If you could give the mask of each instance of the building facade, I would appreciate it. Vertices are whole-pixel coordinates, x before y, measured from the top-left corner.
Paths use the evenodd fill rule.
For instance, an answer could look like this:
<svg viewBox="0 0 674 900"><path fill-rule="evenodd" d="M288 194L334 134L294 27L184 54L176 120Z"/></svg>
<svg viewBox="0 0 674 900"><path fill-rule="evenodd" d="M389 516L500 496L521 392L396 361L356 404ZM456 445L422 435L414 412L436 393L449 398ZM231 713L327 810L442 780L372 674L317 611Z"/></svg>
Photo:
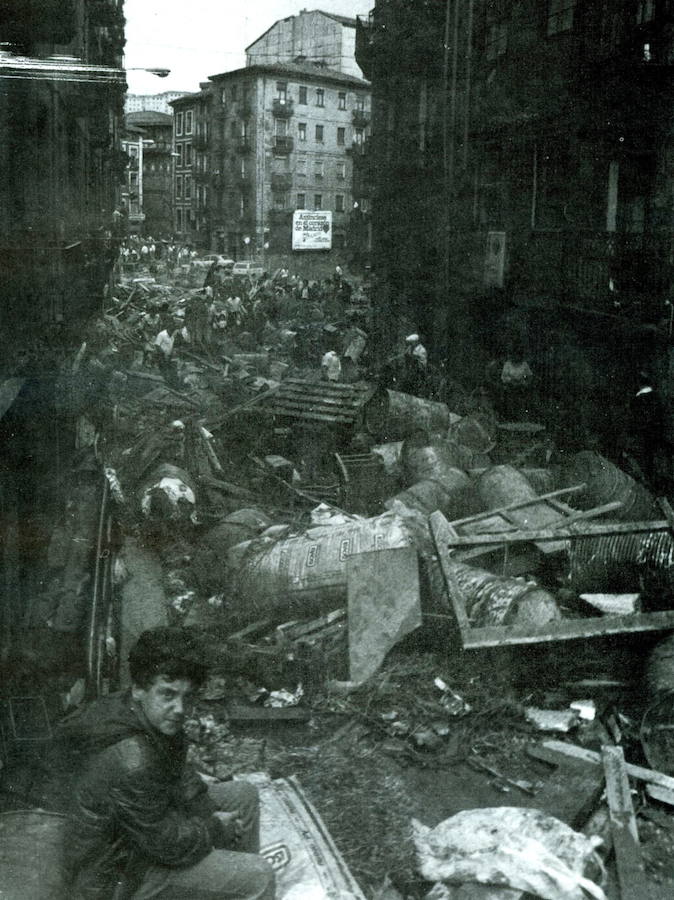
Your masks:
<svg viewBox="0 0 674 900"><path fill-rule="evenodd" d="M364 76L355 58L356 20L319 10L302 10L299 14L277 21L262 35L246 49L246 65L264 65L274 62L292 62L298 59L321 64L326 67L359 78Z"/></svg>
<svg viewBox="0 0 674 900"><path fill-rule="evenodd" d="M369 136L370 94L367 81L305 61L256 65L213 76L211 154L213 185L210 207L215 249L235 258L252 257L274 261L288 258L291 252L292 213L296 209L332 211L333 224L333 256L344 258L347 251L349 226L354 205L353 182L353 160Z"/></svg>
<svg viewBox="0 0 674 900"><path fill-rule="evenodd" d="M629 390L625 375L654 354L651 330L666 317L672 290L674 217L673 119L674 5L666 0L609 0L599 3L588 0L448 0L444 4L379 0L367 22L359 22L356 57L373 86L373 138L370 143L377 227L373 236L375 265L382 283L380 328L407 314L449 360L458 378L478 381L484 360L506 350L517 331L540 370L543 389L563 407L584 393L605 418L611 389ZM660 329L659 367L667 367L668 337Z"/></svg>
<svg viewBox="0 0 674 900"><path fill-rule="evenodd" d="M126 206L128 224L130 231L159 238L172 235L174 216L172 201L173 179L173 116L155 111L128 113L125 117L125 131L122 137L122 148L129 158L125 188L121 196Z"/></svg>
<svg viewBox="0 0 674 900"><path fill-rule="evenodd" d="M208 83L203 83L199 92L181 97L171 103L174 111L174 173L173 186L174 234L178 240L205 251L211 247L213 241L210 209L213 182L218 176L212 167L211 144L210 138L211 130L212 86Z"/></svg>
<svg viewBox="0 0 674 900"><path fill-rule="evenodd" d="M141 94L127 93L125 99L125 114L144 111L152 111L167 114L172 114L171 102L176 99L184 95L184 92L178 91L166 91L156 94Z"/></svg>
<svg viewBox="0 0 674 900"><path fill-rule="evenodd" d="M17 330L43 322L62 322L88 313L100 300L114 257L111 236L114 212L126 160L119 145L125 84L122 58L124 43L123 0L74 0L36 4L7 0L0 11L0 38L4 48L0 58L0 121L3 137L0 147L0 276L3 284L2 333L15 343Z"/></svg>

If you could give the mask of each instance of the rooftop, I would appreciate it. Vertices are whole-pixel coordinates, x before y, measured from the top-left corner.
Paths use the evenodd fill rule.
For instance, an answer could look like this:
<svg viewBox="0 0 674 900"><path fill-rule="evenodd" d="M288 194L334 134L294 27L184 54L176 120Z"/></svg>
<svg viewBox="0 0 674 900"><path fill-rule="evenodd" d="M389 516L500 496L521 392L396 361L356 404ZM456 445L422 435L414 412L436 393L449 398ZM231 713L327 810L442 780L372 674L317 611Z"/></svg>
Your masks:
<svg viewBox="0 0 674 900"><path fill-rule="evenodd" d="M287 21L298 17L303 14L312 13L317 13L325 16L345 26L356 28L357 24L356 19L331 13L318 9L313 10L303 10L295 16L289 16L275 21L272 25L250 44L246 47L246 51L261 40L280 22Z"/></svg>
<svg viewBox="0 0 674 900"><path fill-rule="evenodd" d="M274 63L255 64L242 68L209 76L211 80L245 75L262 74L284 75L348 85L365 89L369 89L370 83L363 79L311 62L278 62Z"/></svg>

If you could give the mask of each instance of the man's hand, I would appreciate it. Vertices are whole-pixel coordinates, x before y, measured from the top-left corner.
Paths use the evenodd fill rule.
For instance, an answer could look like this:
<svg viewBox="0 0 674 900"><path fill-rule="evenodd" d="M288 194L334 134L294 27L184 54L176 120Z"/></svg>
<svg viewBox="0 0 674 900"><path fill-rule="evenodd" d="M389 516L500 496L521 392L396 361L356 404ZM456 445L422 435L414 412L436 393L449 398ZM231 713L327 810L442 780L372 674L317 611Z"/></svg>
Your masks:
<svg viewBox="0 0 674 900"><path fill-rule="evenodd" d="M221 827L222 841L223 847L234 845L238 842L244 831L244 824L238 812L226 812L218 811L213 814L219 822Z"/></svg>

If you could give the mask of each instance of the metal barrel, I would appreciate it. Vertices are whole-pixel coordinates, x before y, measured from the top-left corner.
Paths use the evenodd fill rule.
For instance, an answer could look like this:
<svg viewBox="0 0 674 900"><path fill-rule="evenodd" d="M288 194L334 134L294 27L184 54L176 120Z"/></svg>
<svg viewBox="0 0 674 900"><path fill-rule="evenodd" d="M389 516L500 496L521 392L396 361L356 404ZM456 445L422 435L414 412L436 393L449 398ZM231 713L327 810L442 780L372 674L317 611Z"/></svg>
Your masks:
<svg viewBox="0 0 674 900"><path fill-rule="evenodd" d="M371 409L371 404L367 404L363 411L365 424L369 432L387 442L404 439L416 431L423 430L430 432L436 431L446 433L451 421L450 409L443 403L387 389L379 398L379 403Z"/></svg>
<svg viewBox="0 0 674 900"><path fill-rule="evenodd" d="M500 465L492 467L482 474L477 482L478 493L486 509L494 509L527 500L535 500L537 494L525 476L514 467L507 465ZM521 528L527 530L548 529L553 526L558 526L565 516L543 501L534 503L508 512L508 517ZM546 554L556 553L567 549L568 542L561 541L549 542L539 543L539 549Z"/></svg>
<svg viewBox="0 0 674 900"><path fill-rule="evenodd" d="M610 518L626 521L646 520L659 517L654 498L646 488L603 456L593 451L582 451L575 454L570 463L561 469L561 487L573 484L585 484L586 488L582 493L574 495L568 502L582 509L587 509L618 500L623 505L619 510L610 513Z"/></svg>
<svg viewBox="0 0 674 900"><path fill-rule="evenodd" d="M7 900L63 900L67 896L66 885L64 844L66 816L41 810L20 810L0 814L0 897Z"/></svg>
<svg viewBox="0 0 674 900"><path fill-rule="evenodd" d="M550 593L539 587L536 583L519 578L497 576L490 572L461 563L452 563L456 580L463 596L467 614L472 625L481 627L491 625L512 624L543 625L561 618L555 599Z"/></svg>
<svg viewBox="0 0 674 900"><path fill-rule="evenodd" d="M471 514L475 509L475 498L474 489L469 477L459 469L447 467L438 479L425 479L416 483L383 503L387 509L391 509L397 501L411 509L415 509L427 516L439 509L447 518L454 519Z"/></svg>
<svg viewBox="0 0 674 900"><path fill-rule="evenodd" d="M425 432L417 432L403 442L401 456L406 483L412 485L425 479L431 479L442 480L448 469L459 469L464 470L470 468L473 458L473 452L455 443L437 437L433 438Z"/></svg>
<svg viewBox="0 0 674 900"><path fill-rule="evenodd" d="M674 565L674 542L669 532L653 532L655 533L602 536L571 541L569 555L569 581L577 591L619 591L633 588L644 571L671 570Z"/></svg>
<svg viewBox="0 0 674 900"><path fill-rule="evenodd" d="M356 519L344 525L317 526L298 536L281 538L273 543L264 538L231 548L226 559L232 574L229 587L231 594L228 609L235 619L252 621L264 617L281 621L295 614L304 616L328 612L335 603L344 603L346 599L347 559L356 554L411 545L411 536L398 516L384 515L373 519Z"/></svg>

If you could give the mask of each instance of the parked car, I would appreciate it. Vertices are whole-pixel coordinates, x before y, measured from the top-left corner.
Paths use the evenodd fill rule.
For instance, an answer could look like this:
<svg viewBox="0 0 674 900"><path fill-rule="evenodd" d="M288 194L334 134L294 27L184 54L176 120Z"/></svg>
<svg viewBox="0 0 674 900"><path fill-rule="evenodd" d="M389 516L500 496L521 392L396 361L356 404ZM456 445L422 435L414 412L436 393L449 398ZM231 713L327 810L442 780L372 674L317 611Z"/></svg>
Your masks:
<svg viewBox="0 0 674 900"><path fill-rule="evenodd" d="M235 261L231 259L227 259L216 253L214 254L209 254L203 257L197 258L192 260L191 263L193 267L202 268L210 268L213 263L220 259L223 259L225 267L229 272L234 265Z"/></svg>
<svg viewBox="0 0 674 900"><path fill-rule="evenodd" d="M248 276L252 278L257 278L264 274L265 268L258 263L250 261L242 261L234 263L232 270L232 275L242 277Z"/></svg>

